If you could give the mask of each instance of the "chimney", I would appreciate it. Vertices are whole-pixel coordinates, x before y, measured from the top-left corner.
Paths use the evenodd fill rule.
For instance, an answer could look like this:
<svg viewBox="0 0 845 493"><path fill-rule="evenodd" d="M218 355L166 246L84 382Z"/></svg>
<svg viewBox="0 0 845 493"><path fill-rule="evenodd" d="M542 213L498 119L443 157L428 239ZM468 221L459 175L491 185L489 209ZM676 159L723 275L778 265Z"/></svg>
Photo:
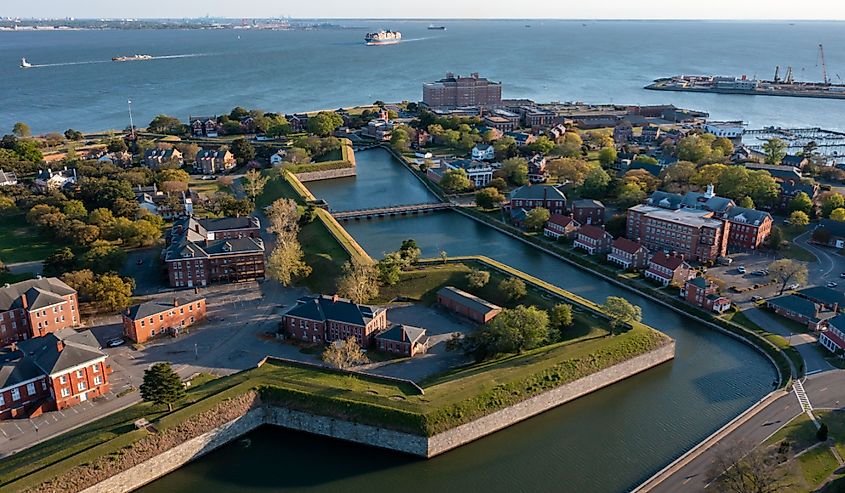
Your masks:
<svg viewBox="0 0 845 493"><path fill-rule="evenodd" d="M178 298L174 298L173 303L174 307L178 307L179 306L179 302Z"/></svg>
<svg viewBox="0 0 845 493"><path fill-rule="evenodd" d="M62 351L64 346L62 341L61 340L57 340L56 345L57 351L60 352Z"/></svg>
<svg viewBox="0 0 845 493"><path fill-rule="evenodd" d="M401 335L401 340L402 342L406 342L406 332L403 327L401 331L400 329Z"/></svg>
<svg viewBox="0 0 845 493"><path fill-rule="evenodd" d="M28 301L25 293L21 297L20 296L21 300L22 307L25 311L28 307Z"/></svg>

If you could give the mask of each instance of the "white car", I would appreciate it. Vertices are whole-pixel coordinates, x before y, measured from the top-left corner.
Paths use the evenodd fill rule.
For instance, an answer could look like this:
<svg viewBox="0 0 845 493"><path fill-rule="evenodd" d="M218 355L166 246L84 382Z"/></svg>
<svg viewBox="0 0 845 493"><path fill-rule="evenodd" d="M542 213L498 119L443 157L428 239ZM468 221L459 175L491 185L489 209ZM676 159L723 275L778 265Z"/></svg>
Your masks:
<svg viewBox="0 0 845 493"><path fill-rule="evenodd" d="M831 281L826 284L826 287L831 288L837 287L839 285L835 282Z"/></svg>
<svg viewBox="0 0 845 493"><path fill-rule="evenodd" d="M124 344L125 340L122 338L114 338L116 339L112 339L107 342L107 346L111 348L120 346Z"/></svg>
<svg viewBox="0 0 845 493"><path fill-rule="evenodd" d="M798 283L794 283L787 286L788 291L789 290L795 290L799 288L799 284Z"/></svg>
<svg viewBox="0 0 845 493"><path fill-rule="evenodd" d="M737 271L741 274L745 274L746 272L746 267L743 265L741 265L737 267Z"/></svg>

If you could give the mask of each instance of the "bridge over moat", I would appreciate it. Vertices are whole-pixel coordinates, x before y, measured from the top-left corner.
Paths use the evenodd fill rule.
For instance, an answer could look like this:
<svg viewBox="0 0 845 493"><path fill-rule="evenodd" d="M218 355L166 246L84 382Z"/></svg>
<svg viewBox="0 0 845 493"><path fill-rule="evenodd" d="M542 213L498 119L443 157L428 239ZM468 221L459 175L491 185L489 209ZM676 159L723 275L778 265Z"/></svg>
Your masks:
<svg viewBox="0 0 845 493"><path fill-rule="evenodd" d="M453 208L450 203L437 202L435 203L428 203L392 206L364 209L344 211L332 212L332 216L336 219L340 221L367 219L383 217L413 215L423 214Z"/></svg>

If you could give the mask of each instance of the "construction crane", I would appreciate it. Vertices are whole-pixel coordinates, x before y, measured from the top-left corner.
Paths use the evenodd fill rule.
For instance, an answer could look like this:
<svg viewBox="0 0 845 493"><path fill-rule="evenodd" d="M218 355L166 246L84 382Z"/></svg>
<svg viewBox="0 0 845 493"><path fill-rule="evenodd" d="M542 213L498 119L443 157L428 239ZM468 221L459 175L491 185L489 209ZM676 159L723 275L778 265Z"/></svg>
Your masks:
<svg viewBox="0 0 845 493"><path fill-rule="evenodd" d="M829 85L830 83L827 75L827 71L825 59L824 54L823 45L819 43L819 59L821 64L823 77L823 81L824 85Z"/></svg>
<svg viewBox="0 0 845 493"><path fill-rule="evenodd" d="M784 80L786 84L791 84L794 82L793 71L792 67L788 66L787 68L786 75Z"/></svg>
<svg viewBox="0 0 845 493"><path fill-rule="evenodd" d="M779 64L778 66L777 64L774 75L773 82L778 83L780 80L779 74L780 70Z"/></svg>

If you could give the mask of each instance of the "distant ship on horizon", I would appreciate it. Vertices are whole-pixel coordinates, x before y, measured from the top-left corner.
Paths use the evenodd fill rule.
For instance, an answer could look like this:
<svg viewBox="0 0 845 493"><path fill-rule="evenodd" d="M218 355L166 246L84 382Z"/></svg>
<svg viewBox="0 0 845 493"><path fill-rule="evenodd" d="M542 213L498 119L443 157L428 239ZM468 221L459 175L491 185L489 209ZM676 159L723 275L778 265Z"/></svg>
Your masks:
<svg viewBox="0 0 845 493"><path fill-rule="evenodd" d="M146 54L141 55L137 54L130 56L125 56L113 57L111 61L118 62L136 61L147 60L152 60L153 56Z"/></svg>
<svg viewBox="0 0 845 493"><path fill-rule="evenodd" d="M442 26L437 26L433 24L430 24L427 29L430 30L438 30L445 31L446 29L446 27L441 25Z"/></svg>
<svg viewBox="0 0 845 493"><path fill-rule="evenodd" d="M402 38L401 32L395 31L388 31L383 30L375 33L368 33L365 37L365 41L367 45L381 45L396 44L400 42Z"/></svg>

